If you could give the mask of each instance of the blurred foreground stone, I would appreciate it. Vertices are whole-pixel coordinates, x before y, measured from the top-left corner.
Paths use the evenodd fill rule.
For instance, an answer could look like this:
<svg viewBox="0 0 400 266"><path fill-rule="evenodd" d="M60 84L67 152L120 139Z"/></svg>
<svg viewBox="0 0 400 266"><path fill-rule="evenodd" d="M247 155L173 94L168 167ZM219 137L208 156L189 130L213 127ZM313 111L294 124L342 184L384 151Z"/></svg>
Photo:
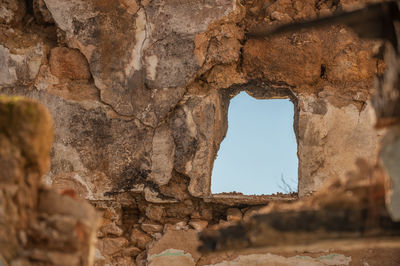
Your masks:
<svg viewBox="0 0 400 266"><path fill-rule="evenodd" d="M75 197L74 192L67 190L60 194L46 187L40 183L42 175L48 171L50 163L49 153L53 140L53 121L47 109L33 101L18 97L8 97L0 96L0 256L0 265L92 265L96 231L99 218L94 208L88 203Z"/></svg>
<svg viewBox="0 0 400 266"><path fill-rule="evenodd" d="M323 188L309 197L304 198L296 202L286 203L279 202L270 204L260 210L247 220L228 227L216 227L207 229L201 233L200 238L203 244L200 249L204 252L215 251L234 250L259 247L268 247L281 250L290 247L300 248L309 245L323 246L325 242L329 248L342 247L346 241L350 241L353 248L370 244L386 247L399 247L400 223L392 220L386 208L385 201L385 174L380 166L370 166L364 159L357 162L359 170L349 173L347 177L340 177L332 178L326 182Z"/></svg>

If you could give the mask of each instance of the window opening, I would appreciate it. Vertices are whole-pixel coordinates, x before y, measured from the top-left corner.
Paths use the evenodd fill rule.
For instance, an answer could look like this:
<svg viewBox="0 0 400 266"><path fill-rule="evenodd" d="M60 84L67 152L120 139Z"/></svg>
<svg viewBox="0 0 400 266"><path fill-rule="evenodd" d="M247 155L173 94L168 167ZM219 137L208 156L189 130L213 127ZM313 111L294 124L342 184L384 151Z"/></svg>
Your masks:
<svg viewBox="0 0 400 266"><path fill-rule="evenodd" d="M271 195L279 192L286 194L297 192L298 172L297 143L293 127L294 115L294 105L289 99L271 99L259 100L249 96L246 92L242 92L231 100L228 112L228 129L227 134L220 147L213 169L211 181L211 190L213 194L227 192L238 192L248 195Z"/></svg>

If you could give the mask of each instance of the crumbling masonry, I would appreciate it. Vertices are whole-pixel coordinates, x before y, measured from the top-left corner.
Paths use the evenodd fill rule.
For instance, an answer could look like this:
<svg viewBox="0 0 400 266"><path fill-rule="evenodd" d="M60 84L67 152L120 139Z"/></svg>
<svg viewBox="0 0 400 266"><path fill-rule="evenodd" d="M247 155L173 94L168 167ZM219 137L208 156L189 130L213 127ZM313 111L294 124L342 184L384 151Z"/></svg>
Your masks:
<svg viewBox="0 0 400 266"><path fill-rule="evenodd" d="M377 57L382 41L360 40L350 28L338 25L263 38L248 38L245 33L260 27L274 27L282 24L327 16L337 11L348 11L374 1L354 0L202 0L70 0L0 0L0 94L22 96L37 101L48 109L54 121L54 142L51 148L51 167L47 173L44 167L34 173L42 176L41 184L35 183L35 189L46 184L61 193L47 192L75 203L77 196L89 201L102 217L94 250L94 265L218 265L249 265L261 260L273 263L317 265L366 265L400 263L399 247L393 244L347 248L340 246L312 247L300 250L244 251L203 254L199 252L198 232L204 229L224 228L241 221L247 222L265 206L273 201L286 202L297 200L293 195L248 196L226 195L212 195L210 189L212 168L219 146L227 131L227 112L230 99L244 90L257 99L288 98L295 104L294 128L298 142L299 176L298 197L304 198L326 186L323 182L332 178L346 178L349 172L359 172L360 158L365 165L376 165L380 144L386 129L375 130L376 118L371 102L375 76L384 74L385 64L382 58ZM86 259L92 242L85 237L71 256L78 259L58 260L48 256L24 256L25 264L40 264L91 265ZM13 266L20 253L4 253L2 248L0 259ZM1 220L9 216L0 197L0 228L7 228L9 220ZM96 217L85 204L91 223L85 230L86 234L96 229ZM0 235L0 241L7 239L19 241L15 235ZM2 145L0 156L9 154ZM50 204L39 212L53 208ZM53 219L45 216L45 224ZM22 150L26 143L17 143Z"/></svg>

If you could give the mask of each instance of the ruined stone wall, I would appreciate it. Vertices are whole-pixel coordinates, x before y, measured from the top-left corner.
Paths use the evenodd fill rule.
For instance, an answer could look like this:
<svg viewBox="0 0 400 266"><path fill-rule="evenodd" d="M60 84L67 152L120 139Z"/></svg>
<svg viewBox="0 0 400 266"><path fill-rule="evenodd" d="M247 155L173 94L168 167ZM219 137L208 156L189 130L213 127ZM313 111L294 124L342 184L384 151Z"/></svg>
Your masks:
<svg viewBox="0 0 400 266"><path fill-rule="evenodd" d="M98 234L99 239L97 257L98 263L140 263L148 257L146 251L169 231L200 230L208 225L221 223L257 211L248 203L240 203L227 200L217 201L212 197L210 188L212 167L218 148L226 133L229 100L243 89L256 98L290 98L295 104L295 131L298 143L299 171L299 196L318 190L324 180L332 176L342 176L355 168L355 160L360 157L372 162L376 160L376 152L380 134L373 129L374 117L370 102L374 76L383 70L383 63L371 55L378 50L375 42L360 41L351 30L339 25L263 39L246 38L245 33L254 29L274 27L279 24L327 15L337 10L351 8L364 1L260 0L253 1L219 0L190 1L84 0L61 1L55 0L3 0L0 12L0 93L23 95L43 103L54 117L55 140L52 147L51 170L43 177L44 181L59 189L72 188L103 212L103 225ZM236 214L231 217L226 211L231 207L240 207L228 211ZM195 263L201 258L191 252Z"/></svg>
<svg viewBox="0 0 400 266"><path fill-rule="evenodd" d="M48 170L50 163L49 155L53 138L53 122L49 113L45 108L36 102L17 97L9 97L0 96L0 235L0 265L93 265L96 235L96 231L99 224L99 216L94 208L87 201L76 198L76 193L71 190L65 190L61 194L41 183L41 176Z"/></svg>

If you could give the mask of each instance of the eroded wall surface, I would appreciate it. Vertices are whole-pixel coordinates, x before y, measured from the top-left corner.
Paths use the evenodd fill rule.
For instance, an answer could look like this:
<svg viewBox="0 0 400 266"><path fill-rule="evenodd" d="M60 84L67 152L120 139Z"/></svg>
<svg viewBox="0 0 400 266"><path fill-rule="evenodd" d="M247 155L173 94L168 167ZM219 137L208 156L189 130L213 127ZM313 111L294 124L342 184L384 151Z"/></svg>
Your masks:
<svg viewBox="0 0 400 266"><path fill-rule="evenodd" d="M295 130L298 143L299 169L299 195L303 196L318 189L326 178L353 170L358 157L375 162L380 133L373 130L374 116L369 99L372 92L374 75L383 71L383 62L371 56L378 50L376 42L360 41L350 29L337 25L326 28L258 39L245 37L245 33L254 29L269 28L284 23L323 16L341 9L350 9L365 1L297 1L277 0L239 1L233 0L177 1L121 0L117 1L85 0L62 1L56 0L4 0L0 12L0 93L22 95L42 102L50 111L54 119L55 139L52 149L51 170L43 177L44 181L59 189L72 188L103 212L103 225L98 233L97 263L128 263L158 260L155 253L147 252L149 245L154 245L170 231L200 230L209 225L239 220L257 210L247 205L232 210L229 202L213 203L210 190L212 166L220 144L226 134L229 100L242 89L259 99L289 97L295 104ZM200 259L192 254L187 260L196 262ZM229 215L236 212L237 219Z"/></svg>

